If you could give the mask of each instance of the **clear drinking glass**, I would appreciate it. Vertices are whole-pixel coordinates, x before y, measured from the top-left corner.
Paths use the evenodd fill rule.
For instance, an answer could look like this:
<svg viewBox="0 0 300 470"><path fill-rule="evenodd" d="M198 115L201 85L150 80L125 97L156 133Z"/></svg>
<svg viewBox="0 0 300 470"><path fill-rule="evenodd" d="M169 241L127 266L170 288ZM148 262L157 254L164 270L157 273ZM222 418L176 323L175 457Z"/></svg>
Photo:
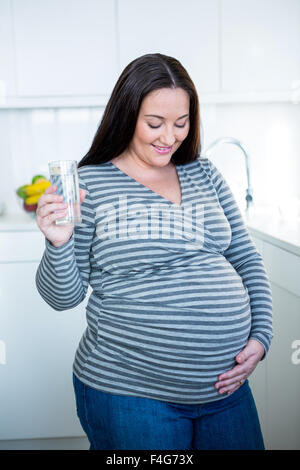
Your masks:
<svg viewBox="0 0 300 470"><path fill-rule="evenodd" d="M62 195L65 199L61 202L68 203L67 214L61 218L56 219L56 225L71 225L81 223L82 219L81 215L79 185L77 167L77 162L72 160L61 160L59 161L53 161L48 163L50 176L51 185L57 187L55 194Z"/></svg>

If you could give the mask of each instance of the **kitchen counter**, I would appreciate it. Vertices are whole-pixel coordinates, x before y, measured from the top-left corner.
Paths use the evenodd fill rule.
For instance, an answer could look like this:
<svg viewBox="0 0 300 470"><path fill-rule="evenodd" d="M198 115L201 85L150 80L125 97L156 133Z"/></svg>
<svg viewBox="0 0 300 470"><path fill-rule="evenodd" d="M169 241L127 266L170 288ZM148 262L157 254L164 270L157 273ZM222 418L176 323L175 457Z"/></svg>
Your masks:
<svg viewBox="0 0 300 470"><path fill-rule="evenodd" d="M248 227L250 234L298 256L300 256L300 219L290 220L285 219L277 215L260 212L254 213L244 216L245 223Z"/></svg>
<svg viewBox="0 0 300 470"><path fill-rule="evenodd" d="M244 216L245 223L248 227L251 234L285 250L297 255L300 256L300 219L296 220L285 220L277 214L273 214L269 212L257 211L253 210L253 212ZM8 214L0 216L0 232L34 232L39 231L35 219L28 214L24 213L18 213L16 214Z"/></svg>
<svg viewBox="0 0 300 470"><path fill-rule="evenodd" d="M35 218L28 214L24 213L10 214L0 215L0 232L7 232L38 231L39 229L36 223Z"/></svg>

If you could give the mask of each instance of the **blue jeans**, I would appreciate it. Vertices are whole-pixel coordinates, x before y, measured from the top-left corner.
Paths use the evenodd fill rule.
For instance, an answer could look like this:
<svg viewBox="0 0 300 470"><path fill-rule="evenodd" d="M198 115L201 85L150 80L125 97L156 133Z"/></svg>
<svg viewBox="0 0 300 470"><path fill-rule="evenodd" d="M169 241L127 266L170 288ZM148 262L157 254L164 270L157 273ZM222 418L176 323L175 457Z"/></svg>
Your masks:
<svg viewBox="0 0 300 470"><path fill-rule="evenodd" d="M179 404L138 397L117 395L103 392L90 387L82 383L73 373L73 381L76 399L77 413L81 424L90 442L90 449L95 450L182 450L186 449L235 450L264 450L264 444L256 408L247 379L239 389L223 399L213 402L202 404Z"/></svg>

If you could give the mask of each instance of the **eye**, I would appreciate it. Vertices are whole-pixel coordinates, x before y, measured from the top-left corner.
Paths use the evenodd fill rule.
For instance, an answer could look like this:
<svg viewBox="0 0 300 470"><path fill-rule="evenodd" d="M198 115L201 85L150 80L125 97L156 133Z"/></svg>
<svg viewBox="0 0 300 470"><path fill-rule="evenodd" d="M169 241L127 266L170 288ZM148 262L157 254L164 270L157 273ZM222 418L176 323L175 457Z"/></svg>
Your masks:
<svg viewBox="0 0 300 470"><path fill-rule="evenodd" d="M186 120L185 123L182 125L175 124L175 127L180 128L184 128L187 122Z"/></svg>
<svg viewBox="0 0 300 470"><path fill-rule="evenodd" d="M153 129L156 129L160 127L162 125L154 126L150 124L148 124L149 127Z"/></svg>

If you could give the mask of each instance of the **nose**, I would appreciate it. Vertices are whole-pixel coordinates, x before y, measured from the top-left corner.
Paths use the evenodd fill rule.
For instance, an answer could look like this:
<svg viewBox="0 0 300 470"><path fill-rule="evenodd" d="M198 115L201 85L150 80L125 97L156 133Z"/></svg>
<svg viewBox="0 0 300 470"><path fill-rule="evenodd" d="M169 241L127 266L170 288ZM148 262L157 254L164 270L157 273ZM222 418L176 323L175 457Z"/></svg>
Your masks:
<svg viewBox="0 0 300 470"><path fill-rule="evenodd" d="M164 146L171 146L175 143L176 139L173 128L174 127L164 126L160 138L161 144Z"/></svg>

